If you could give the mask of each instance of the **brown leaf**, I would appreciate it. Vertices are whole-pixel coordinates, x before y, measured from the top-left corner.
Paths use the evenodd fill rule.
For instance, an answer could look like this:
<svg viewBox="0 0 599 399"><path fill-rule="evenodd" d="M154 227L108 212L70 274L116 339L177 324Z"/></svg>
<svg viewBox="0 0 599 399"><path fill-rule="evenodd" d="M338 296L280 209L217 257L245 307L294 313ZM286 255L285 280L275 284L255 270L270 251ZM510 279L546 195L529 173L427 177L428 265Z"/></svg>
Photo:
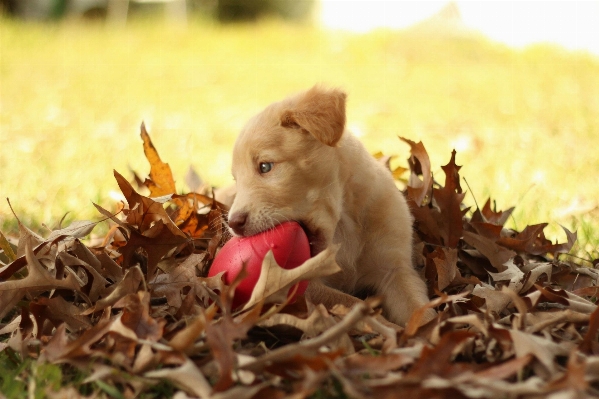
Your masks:
<svg viewBox="0 0 599 399"><path fill-rule="evenodd" d="M423 378L433 375L445 377L450 377L467 371L477 369L472 364L453 362L454 352L458 346L463 345L465 341L475 336L474 333L466 331L452 331L443 335L440 342L432 349L425 347L420 358L414 365L407 375L408 377Z"/></svg>
<svg viewBox="0 0 599 399"><path fill-rule="evenodd" d="M470 219L469 225L474 228L477 233L484 237L493 240L491 241L496 241L501 235L503 228L501 225L496 225L491 223L483 222L474 222Z"/></svg>
<svg viewBox="0 0 599 399"><path fill-rule="evenodd" d="M153 352L151 344L142 344L135 358L132 368L133 373L138 374L145 372L157 367L160 362L160 354Z"/></svg>
<svg viewBox="0 0 599 399"><path fill-rule="evenodd" d="M554 361L555 356L567 356L574 345L567 342L562 342L561 344L557 344L548 339L513 329L511 329L510 334L514 344L514 349L517 357L522 357L531 354L542 364L551 376L555 375L558 371L556 363Z"/></svg>
<svg viewBox="0 0 599 399"><path fill-rule="evenodd" d="M17 289L0 292L0 319L4 319L4 318L9 312L13 311L14 308L25 295L27 291L23 288L19 288L21 289ZM0 283L0 287L1 287L3 283Z"/></svg>
<svg viewBox="0 0 599 399"><path fill-rule="evenodd" d="M43 306L43 311L45 317L54 321L57 326L60 322L64 322L69 331L74 332L83 330L92 326L91 320L87 317L81 315L81 309L59 296L51 298L39 297L36 302L31 302L30 307L35 305L35 304Z"/></svg>
<svg viewBox="0 0 599 399"><path fill-rule="evenodd" d="M503 265L505 268L502 272L496 273L489 272L489 274L495 282L507 282L509 289L514 292L519 293L523 286L523 282L524 274L520 268L511 260L509 260Z"/></svg>
<svg viewBox="0 0 599 399"><path fill-rule="evenodd" d="M468 212L468 208L462 210L461 205L466 193L458 194L444 187L440 189L433 189L433 196L441 211L441 216L438 221L440 233L443 240L444 245L453 248L457 248L459 241L462 236L463 225L462 218Z"/></svg>
<svg viewBox="0 0 599 399"><path fill-rule="evenodd" d="M497 211L495 205L491 210L491 200L492 199L488 198L482 210L478 209L473 214L471 221L475 223L488 223L499 226L503 226L509 218L513 212L515 208L513 207L505 211Z"/></svg>
<svg viewBox="0 0 599 399"><path fill-rule="evenodd" d="M497 244L493 241L480 235L468 231L464 231L463 234L464 241L476 249L488 259L493 267L500 271L504 270L505 268L504 264L509 260L516 256L516 253Z"/></svg>
<svg viewBox="0 0 599 399"><path fill-rule="evenodd" d="M205 331L206 325L212 321L215 315L217 308L214 306L210 306L205 313L200 313L200 315L189 322L187 326L176 334L169 342L169 344L173 349L184 352L190 349L197 338Z"/></svg>
<svg viewBox="0 0 599 399"><path fill-rule="evenodd" d="M310 356L299 353L295 354L289 358L265 368L267 372L287 378L291 375L301 376L309 369L316 372L328 370L332 362L339 358L342 354L342 350L335 350L330 352L319 354L314 356Z"/></svg>
<svg viewBox="0 0 599 399"><path fill-rule="evenodd" d="M40 262L36 257L29 245L27 245L25 251L28 275L24 278L16 280L9 280L4 282L0 282L0 301L3 301L3 296L7 295L12 296L15 291L24 290L24 292L33 292L48 291L56 289L63 289L81 292L81 288L72 274L67 274L65 278L58 279L52 276L49 272Z"/></svg>
<svg viewBox="0 0 599 399"><path fill-rule="evenodd" d="M535 284L535 288L541 293L543 299L547 301L561 304L569 307L569 309L583 313L591 314L597 309L597 305L583 298L577 296L572 293L559 289L554 289L550 287L544 287L538 284Z"/></svg>
<svg viewBox="0 0 599 399"><path fill-rule="evenodd" d="M330 246L314 257L309 259L301 265L293 269L284 269L277 264L271 250L267 253L263 261L259 278L253 290L250 298L242 309L247 309L260 301L267 299L271 301L282 303L286 300L289 289L295 284L304 280L309 280L330 275L341 270L335 260L338 247Z"/></svg>
<svg viewBox="0 0 599 399"><path fill-rule="evenodd" d="M285 313L277 313L260 322L258 326L265 327L271 327L281 325L286 325L302 330L304 339L316 337L335 325L337 321L328 312L324 306L321 304L315 307L308 317L304 319ZM330 348L337 348L347 352L353 351L353 346L347 335L342 335L336 340L331 340L328 344Z"/></svg>
<svg viewBox="0 0 599 399"><path fill-rule="evenodd" d="M562 377L552 382L547 389L550 390L561 390L568 389L575 393L578 393L579 397L586 397L586 391L589 386L586 376L586 363L582 356L579 356L576 352L572 352L569 357L566 371Z"/></svg>
<svg viewBox="0 0 599 399"><path fill-rule="evenodd" d="M155 296L165 296L169 305L178 308L182 305L182 294L181 290L186 287L192 287L196 288L198 295L203 291L201 287L203 280L196 276L198 268L203 262L206 256L205 252L204 254L192 254L179 264L173 268L162 274L158 275L148 284Z"/></svg>
<svg viewBox="0 0 599 399"><path fill-rule="evenodd" d="M455 160L456 153L455 148L452 152L450 161L447 165L441 166L446 176L445 184L444 187L446 190L458 193L462 193L462 189L460 183L459 170L463 167L456 165Z"/></svg>
<svg viewBox="0 0 599 399"><path fill-rule="evenodd" d="M375 375L385 376L388 371L391 371L406 367L414 363L414 359L411 357L401 353L395 353L383 354L379 356L368 356L356 353L345 358L343 362L345 368L347 372L358 375L366 373L370 375L377 376Z"/></svg>
<svg viewBox="0 0 599 399"><path fill-rule="evenodd" d="M524 230L513 237L502 237L498 240L498 244L503 246L514 250L520 252L529 252L529 250L535 246L535 241L539 238L542 231L547 225L547 223L538 224L527 226Z"/></svg>
<svg viewBox="0 0 599 399"><path fill-rule="evenodd" d="M553 255L570 250L577 235L566 230L567 243L552 243L543 233L544 225L529 226L521 232L502 228L513 209L498 212L490 200L468 220L464 219L463 194L455 152L446 166L444 186L433 182L430 163L423 144L406 141L412 148L410 184L408 198L417 231L416 253L436 298L415 312L404 330L381 317L372 298L360 302L350 309L339 305L328 310L300 296L293 306L275 305L262 309L264 301L285 301L288 287L298 281L336 271L335 254L313 258L292 274L280 273L273 259L266 259L262 266L268 269L248 309L232 314L230 306L237 281L227 288L219 277L201 278L226 238L225 208L206 192L176 195L170 167L161 161L146 132L142 132L145 150L152 169L148 183L159 198L143 197L121 176L114 173L129 205L115 214L99 207L100 212L114 223L100 246L89 248L77 238L89 234L89 222L77 222L51 233L46 240L21 225L20 256L0 271L0 335L11 335L0 349L12 348L24 357L88 368L94 373L84 383L95 381L118 386L124 397L143 396L156 379L168 380L183 389L173 397L260 398L298 398L331 394L359 398L431 397L452 399L466 397L584 397L595 393L599 363L599 313L596 305L598 272L571 257L564 263Z"/></svg>
<svg viewBox="0 0 599 399"><path fill-rule="evenodd" d="M114 170L114 175L121 190L126 199L129 206L128 209L123 210L126 216L126 221L130 226L134 226L140 234L145 234L152 237L151 231L156 222L161 221L171 229L174 235L184 236L175 226L163 207L163 203L141 195L137 193L126 179Z"/></svg>
<svg viewBox="0 0 599 399"><path fill-rule="evenodd" d="M130 294L136 293L140 285L144 280L143 274L138 266L128 269L121 281L113 285L113 290L108 296L97 301L94 306L82 313L83 315L87 315L103 309L114 304L122 298Z"/></svg>
<svg viewBox="0 0 599 399"><path fill-rule="evenodd" d="M522 270L527 272L526 273L523 280L523 286L520 291L522 293L526 293L537 281L542 275L546 275L547 281L551 281L552 271L552 264L548 263L531 263L523 268Z"/></svg>
<svg viewBox="0 0 599 399"><path fill-rule="evenodd" d="M338 323L317 337L279 348L267 353L254 361L242 366L242 368L256 372L273 363L286 360L298 354L307 355L315 352L324 345L338 340L340 336L344 335L358 323L367 317L370 310L365 302L359 302L353 306L348 314Z"/></svg>
<svg viewBox="0 0 599 399"><path fill-rule="evenodd" d="M141 262L139 258L144 256L137 251L142 250L146 257L147 265L141 265L147 267L147 276L149 280L153 279L158 261L171 250L186 242L187 238L171 220L164 209L162 204L151 199L140 195L134 191L130 184L119 174L115 170L115 176L119 185L129 204L129 209L124 211L127 216L126 220L130 231L130 235L125 246L119 249L123 256L123 266L127 268Z"/></svg>
<svg viewBox="0 0 599 399"><path fill-rule="evenodd" d="M206 340L219 367L220 374L218 382L214 386L214 390L218 392L223 391L231 387L233 383L232 373L235 365L235 353L232 348L234 341L245 337L248 330L256 324L259 318L261 310L261 306L257 306L242 318L234 319L227 315L222 318L218 324L210 323L206 325Z"/></svg>
<svg viewBox="0 0 599 399"><path fill-rule="evenodd" d="M418 230L426 236L441 238L441 245L456 248L462 235L463 225L463 217L469 208L463 209L461 205L465 195L462 191L459 180L459 169L462 167L455 165L455 151L453 151L451 159L449 163L442 167L446 175L446 186L432 189L433 204L437 206L438 210L432 207L420 206L412 206L412 211L418 223ZM414 205L419 204L418 198L412 198L414 201ZM410 194L410 185L408 188L408 194Z"/></svg>
<svg viewBox="0 0 599 399"><path fill-rule="evenodd" d="M209 224L215 232L215 235L218 236L219 241L224 234L225 236L225 231L227 231L227 216L228 208L224 205L219 202L214 200L211 205L211 209L208 214L209 218ZM218 243L221 245L225 244L224 243Z"/></svg>
<svg viewBox="0 0 599 399"><path fill-rule="evenodd" d="M98 300L100 296L105 296L109 283L96 269L87 263L65 252L58 253L58 259L62 262L64 266L75 267L81 267L87 273L88 281L86 285L82 287L82 290L87 296L92 303Z"/></svg>
<svg viewBox="0 0 599 399"><path fill-rule="evenodd" d="M139 339L155 342L161 339L164 326L166 320L156 320L150 316L150 310L149 306L150 296L148 292L141 291L136 294L130 294L120 301L124 306L123 312L120 318L122 324L134 332Z"/></svg>
<svg viewBox="0 0 599 399"><path fill-rule="evenodd" d="M440 305L445 303L449 303L463 298L469 293L464 292L456 295L447 295L442 292L440 297L436 298L414 311L411 316L406 325L404 335L402 336L402 340L414 336L422 325L429 321L427 316L431 314L431 310Z"/></svg>
<svg viewBox="0 0 599 399"><path fill-rule="evenodd" d="M487 277L489 271L495 271L496 269L492 266L490 262L479 250L473 249L464 248L458 252L458 256L461 264L467 267L467 271L468 271L478 277L479 279Z"/></svg>
<svg viewBox="0 0 599 399"><path fill-rule="evenodd" d="M75 239L69 250L69 254L71 254L88 265L92 267L100 274L104 277L116 281L123 277L123 271L107 254L103 248L89 248L80 241L81 240Z"/></svg>
<svg viewBox="0 0 599 399"><path fill-rule="evenodd" d="M191 394L201 398L206 398L211 396L212 388L198 367L190 359L186 359L185 363L178 367L174 368L165 368L148 372L143 375L147 378L158 379L167 379Z"/></svg>
<svg viewBox="0 0 599 399"><path fill-rule="evenodd" d="M113 322L107 318L106 312L101 319L92 327L83 331L79 337L70 342L66 334L66 327L64 323L60 325L44 349L43 354L46 359L51 362L58 362L62 360L75 359L92 354L93 352L92 346L100 340L109 332Z"/></svg>
<svg viewBox="0 0 599 399"><path fill-rule="evenodd" d="M427 388L431 388L426 397L430 397L436 394L436 397L445 397L449 399L456 397L466 397L470 398L489 397L510 397L510 395L518 395L518 397L528 394L539 395L542 391L542 381L535 377L529 378L522 383L518 377L518 382L507 381L503 381L503 379L519 372L531 361L532 357L529 355L524 357L511 360L481 371L475 372L467 372L447 378L432 376L428 377L423 383ZM485 367L483 364L478 367Z"/></svg>
<svg viewBox="0 0 599 399"><path fill-rule="evenodd" d="M452 248L437 247L433 253L433 260L436 267L438 279L437 282L439 290L443 290L450 285L459 274L457 267L457 250Z"/></svg>
<svg viewBox="0 0 599 399"><path fill-rule="evenodd" d="M583 353L599 355L599 344L597 341L597 336L599 329L599 306L591 315L589 324L588 329L580 345L580 349Z"/></svg>
<svg viewBox="0 0 599 399"><path fill-rule="evenodd" d="M430 160L422 142L416 143L408 139L402 137L398 137L403 141L409 145L411 150L411 155L408 161L410 166L411 172L407 188L408 198L412 198L417 206L423 206L429 203L431 198L433 182L431 170ZM417 176L422 175L423 179L422 180Z"/></svg>
<svg viewBox="0 0 599 399"><path fill-rule="evenodd" d="M19 230L20 235L19 238L16 256L18 258L25 255L27 246L32 247L30 248L35 249L44 242L43 238L37 234L26 227L18 220Z"/></svg>
<svg viewBox="0 0 599 399"><path fill-rule="evenodd" d="M504 310L511 302L511 298L506 294L498 290L494 287L487 285L481 285L483 284L473 287L472 295L476 296L485 300L485 307L488 312L492 314L498 314L504 311Z"/></svg>
<svg viewBox="0 0 599 399"><path fill-rule="evenodd" d="M566 323L572 323L582 325L588 325L591 319L590 315L566 309L566 310L548 313L549 312L536 312L528 313L526 319L528 327L527 327L526 332L533 333L542 331L547 329L548 331L559 324Z"/></svg>
<svg viewBox="0 0 599 399"><path fill-rule="evenodd" d="M25 256L19 257L9 264L2 268L0 268L0 282L17 276L13 276L28 264L27 263Z"/></svg>
<svg viewBox="0 0 599 399"><path fill-rule="evenodd" d="M45 242L52 242L58 239L65 238L65 237L72 238L82 238L90 234L97 224L96 222L84 220L82 221L76 221L72 222L69 226L63 229L57 230L52 231L50 235L46 238Z"/></svg>
<svg viewBox="0 0 599 399"><path fill-rule="evenodd" d="M597 298L599 294L599 286L589 286L585 287L582 287L571 292L574 294L580 296L587 296L593 298Z"/></svg>
<svg viewBox="0 0 599 399"><path fill-rule="evenodd" d="M270 327L283 324L296 328L302 331L307 338L314 337L322 333L335 324L334 319L328 313L326 309L323 305L317 305L307 318L300 318L290 314L284 313L277 313L258 323L262 327Z"/></svg>
<svg viewBox="0 0 599 399"><path fill-rule="evenodd" d="M540 255L550 253L567 253L572 247L577 239L577 235L562 227L566 233L568 242L561 244L554 244L545 238L543 230L547 225L547 222L535 225L527 226L524 230L513 237L502 237L497 240L498 244L519 252L529 253L535 255Z"/></svg>
<svg viewBox="0 0 599 399"><path fill-rule="evenodd" d="M438 210L429 205L418 206L411 197L407 199L409 208L415 220L415 224L416 232L422 241L436 245L443 245L443 241L437 220L441 217Z"/></svg>

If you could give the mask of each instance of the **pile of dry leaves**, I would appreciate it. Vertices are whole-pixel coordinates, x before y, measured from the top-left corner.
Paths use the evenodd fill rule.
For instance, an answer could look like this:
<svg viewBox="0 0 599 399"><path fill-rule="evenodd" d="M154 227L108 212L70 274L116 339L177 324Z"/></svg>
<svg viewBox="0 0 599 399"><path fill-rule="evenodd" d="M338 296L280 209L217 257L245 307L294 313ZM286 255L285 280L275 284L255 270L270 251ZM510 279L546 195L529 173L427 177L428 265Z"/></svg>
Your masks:
<svg viewBox="0 0 599 399"><path fill-rule="evenodd" d="M428 156L423 145L402 139L411 146L410 169L407 192L416 221L418 259L433 298L428 306L437 309L438 318L420 327L422 309L414 314L405 328L380 323L377 297L351 309L315 306L302 298L293 304L274 304L269 298L278 297L272 282L254 305L242 311L230 309L233 288L225 286L218 277L205 277L215 254L227 239L223 218L227 208L203 193L177 194L169 166L161 161L142 125L145 153L151 165L150 177L140 184L150 190L148 196L140 195L125 178L114 172L126 202L117 213L97 207L112 225L107 235L94 244L83 242L97 223L78 221L43 238L21 224L16 254L3 239L2 249L11 262L0 269L0 350L13 350L25 358L86 369L87 382L98 381L115 386L124 397L135 397L165 380L179 388L175 398L302 398L306 397L505 398L576 398L599 394L599 315L596 304L598 271L563 261L558 256L569 251L577 235L566 230L568 243L554 244L543 235L544 224L529 226L519 233L503 227L512 210L501 212L491 209L490 202L467 218L455 152L445 167L445 184L434 181ZM314 277L333 260L324 256L305 271ZM64 387L58 393L48 388L47 396L80 397L74 387Z"/></svg>

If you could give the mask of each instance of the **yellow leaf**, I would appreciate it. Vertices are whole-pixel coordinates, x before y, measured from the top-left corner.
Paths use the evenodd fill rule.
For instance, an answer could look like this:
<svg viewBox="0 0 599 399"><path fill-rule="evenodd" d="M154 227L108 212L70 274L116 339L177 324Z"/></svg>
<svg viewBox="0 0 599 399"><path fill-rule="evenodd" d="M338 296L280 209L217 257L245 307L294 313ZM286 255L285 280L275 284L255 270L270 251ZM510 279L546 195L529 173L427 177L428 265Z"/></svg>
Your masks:
<svg viewBox="0 0 599 399"><path fill-rule="evenodd" d="M0 233L0 247L4 252L5 256L7 257L10 262L12 262L16 259L16 255L13 250L9 243L1 231Z"/></svg>
<svg viewBox="0 0 599 399"><path fill-rule="evenodd" d="M144 123L141 124L141 133L140 133L143 143L144 153L149 162L151 167L150 174L150 180L146 180L145 184L147 185L150 190L150 197L160 197L168 194L172 194L176 192L174 179L169 164L162 162L162 161L147 132Z"/></svg>

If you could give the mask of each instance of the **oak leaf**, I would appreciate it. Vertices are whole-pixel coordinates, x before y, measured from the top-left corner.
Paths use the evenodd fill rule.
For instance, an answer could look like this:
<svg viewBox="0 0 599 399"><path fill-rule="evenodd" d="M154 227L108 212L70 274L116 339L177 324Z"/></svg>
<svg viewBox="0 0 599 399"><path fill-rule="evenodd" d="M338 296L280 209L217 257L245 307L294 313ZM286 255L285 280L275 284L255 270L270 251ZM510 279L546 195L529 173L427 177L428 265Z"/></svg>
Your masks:
<svg viewBox="0 0 599 399"><path fill-rule="evenodd" d="M149 371L144 374L145 378L158 379L165 379L170 381L183 389L187 392L201 398L206 398L211 396L212 388L200 370L193 361L187 358L182 365L174 368L163 368L159 370Z"/></svg>
<svg viewBox="0 0 599 399"><path fill-rule="evenodd" d="M97 301L94 306L82 313L84 316L106 308L113 305L122 298L130 294L136 293L141 285L144 281L144 276L138 265L127 270L122 279L112 286L112 290L109 295Z"/></svg>
<svg viewBox="0 0 599 399"><path fill-rule="evenodd" d="M277 264L271 251L268 252L263 260L259 278L253 290L250 298L242 309L247 309L262 300L281 303L286 300L289 289L295 284L303 280L309 280L330 275L340 271L340 267L336 263L335 258L338 248L330 246L314 257L309 259L301 265L293 269L288 270L281 267Z"/></svg>
<svg viewBox="0 0 599 399"><path fill-rule="evenodd" d="M402 137L398 137L403 141L409 145L411 154L409 161L411 173L408 183L408 187L407 190L409 198L413 199L417 206L423 206L429 203L431 198L433 183L430 160L422 142L416 143L413 141ZM422 179L418 178L421 174Z"/></svg>
<svg viewBox="0 0 599 399"><path fill-rule="evenodd" d="M63 289L81 292L81 288L72 274L67 273L66 277L62 276L57 276L65 278L59 278L52 276L48 270L44 267L36 257L28 244L25 249L25 254L27 262L27 269L28 273L26 277L18 280L11 280L0 282L0 302L5 295L11 295L16 291L21 291L22 293L31 292L48 291L56 289Z"/></svg>
<svg viewBox="0 0 599 399"><path fill-rule="evenodd" d="M466 231L463 231L463 237L464 241L476 249L488 259L493 267L499 271L505 270L505 263L516 256L516 252L509 250L504 247L499 245L492 240L477 234Z"/></svg>

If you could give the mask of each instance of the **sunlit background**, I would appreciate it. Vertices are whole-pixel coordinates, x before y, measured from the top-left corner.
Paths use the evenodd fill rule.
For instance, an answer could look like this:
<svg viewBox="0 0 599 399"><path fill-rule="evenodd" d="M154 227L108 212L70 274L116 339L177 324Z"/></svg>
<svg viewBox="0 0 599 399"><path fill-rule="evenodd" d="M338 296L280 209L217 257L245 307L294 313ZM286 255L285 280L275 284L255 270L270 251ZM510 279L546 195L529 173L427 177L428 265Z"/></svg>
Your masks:
<svg viewBox="0 0 599 399"><path fill-rule="evenodd" d="M325 27L365 33L377 28L405 29L434 15L444 17L446 23L453 19L454 28L477 31L491 39L512 46L521 48L528 45L546 42L556 44L572 50L586 50L599 55L599 40L597 40L599 16L599 2L595 1L459 1L451 3L444 1L423 1L419 2L393 1L348 1L322 0L320 19Z"/></svg>
<svg viewBox="0 0 599 399"><path fill-rule="evenodd" d="M579 230L589 243L584 249L592 252L598 242L599 98L599 2L558 1L554 2L501 1L491 2L395 1L191 0L0 0L3 14L0 23L0 227L4 233L16 233L16 223L4 198L8 197L22 222L54 227L67 212L67 219L98 218L91 201L110 207L116 186L112 169L131 177L130 168L144 176L148 171L139 136L139 126L144 120L163 160L171 164L179 190L186 192L185 177L191 165L209 185L230 185L230 149L245 120L271 102L318 83L345 88L349 95L348 126L372 151L398 155L397 164L405 165L408 147L397 139L398 135L425 142L438 180L453 148L470 187L467 204L482 203L491 195L499 208L517 207L511 225L521 228L530 223L551 222L552 232L560 237L558 223Z"/></svg>

